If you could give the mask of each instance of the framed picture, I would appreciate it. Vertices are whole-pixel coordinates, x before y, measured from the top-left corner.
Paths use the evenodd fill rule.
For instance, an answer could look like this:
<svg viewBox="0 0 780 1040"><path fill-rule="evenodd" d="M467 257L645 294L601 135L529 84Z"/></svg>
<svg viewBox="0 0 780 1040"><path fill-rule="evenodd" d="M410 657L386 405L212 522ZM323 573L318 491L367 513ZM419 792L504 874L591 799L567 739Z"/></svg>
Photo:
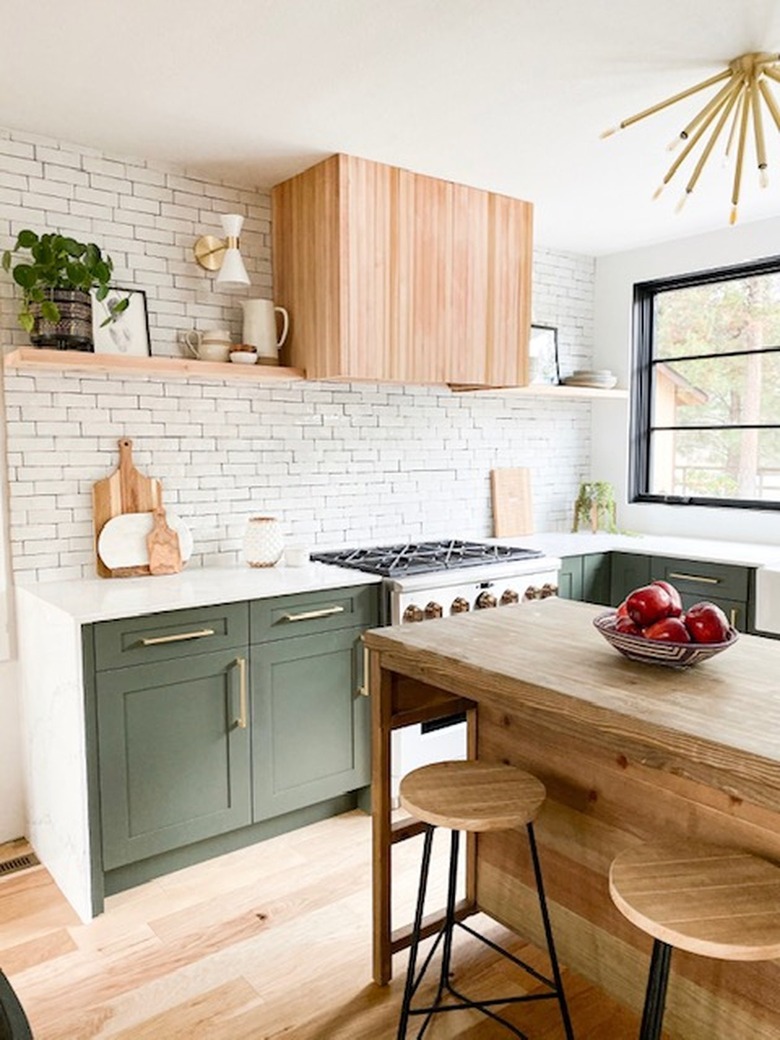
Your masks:
<svg viewBox="0 0 780 1040"><path fill-rule="evenodd" d="M102 301L95 300L95 290L92 291L92 327L94 350L95 354L107 354L131 357L150 357L150 340L146 296L143 290L116 287L110 289L106 298ZM124 298L129 298L129 306L110 324L103 324L110 315L113 307Z"/></svg>
<svg viewBox="0 0 780 1040"><path fill-rule="evenodd" d="M529 365L530 383L537 385L559 385L560 379L558 353L558 339L556 327L531 324L529 347Z"/></svg>

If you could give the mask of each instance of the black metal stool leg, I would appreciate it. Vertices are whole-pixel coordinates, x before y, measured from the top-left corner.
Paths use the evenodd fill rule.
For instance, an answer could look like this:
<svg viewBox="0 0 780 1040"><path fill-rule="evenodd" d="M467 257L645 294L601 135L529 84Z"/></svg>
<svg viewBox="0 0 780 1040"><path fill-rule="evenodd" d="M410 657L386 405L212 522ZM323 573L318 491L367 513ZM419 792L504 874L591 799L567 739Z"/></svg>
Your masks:
<svg viewBox="0 0 780 1040"><path fill-rule="evenodd" d="M672 947L660 940L654 940L639 1040L660 1040L662 1033L662 1026L670 966Z"/></svg>
<svg viewBox="0 0 780 1040"><path fill-rule="evenodd" d="M397 1036L397 1040L405 1040L411 1002L415 989L415 974L420 937L431 856L434 828L427 825L425 832L423 853L417 903L402 1007Z"/></svg>
<svg viewBox="0 0 780 1040"><path fill-rule="evenodd" d="M533 824L529 822L527 829L529 844L533 866L540 908L559 1006L565 1033L567 1040L575 1040L564 991L547 905L541 869L536 842Z"/></svg>
<svg viewBox="0 0 780 1040"><path fill-rule="evenodd" d="M451 970L451 965L453 934L455 925L455 913L459 841L459 833L456 829L451 831L451 851L450 856L445 928L441 972L439 990L439 996L444 988L449 988L449 981ZM438 999L434 1003L438 1003Z"/></svg>

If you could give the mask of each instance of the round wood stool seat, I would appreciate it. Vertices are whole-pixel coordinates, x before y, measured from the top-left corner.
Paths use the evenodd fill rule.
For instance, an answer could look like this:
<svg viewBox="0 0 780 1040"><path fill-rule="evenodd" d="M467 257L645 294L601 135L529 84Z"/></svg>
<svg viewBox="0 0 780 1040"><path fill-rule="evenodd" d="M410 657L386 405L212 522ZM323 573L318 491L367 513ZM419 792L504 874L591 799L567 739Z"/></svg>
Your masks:
<svg viewBox="0 0 780 1040"><path fill-rule="evenodd" d="M664 844L647 844L624 850L611 864L609 879L610 896L622 915L654 939L639 1040L660 1040L672 951L676 948L714 959L741 961L769 961L780 957L780 868L767 861L737 849L696 843L681 842Z"/></svg>
<svg viewBox="0 0 780 1040"><path fill-rule="evenodd" d="M610 872L610 893L615 904L628 920L653 937L673 947L715 959L749 961L771 960L780 957L780 868L765 860L736 849L699 844L644 844L625 851L614 860Z"/></svg>
<svg viewBox="0 0 780 1040"><path fill-rule="evenodd" d="M546 797L545 787L536 777L513 766L471 760L441 762L419 768L402 778L399 792L401 805L416 818L433 826L440 826L455 830L474 832L511 829L526 825L535 819Z"/></svg>

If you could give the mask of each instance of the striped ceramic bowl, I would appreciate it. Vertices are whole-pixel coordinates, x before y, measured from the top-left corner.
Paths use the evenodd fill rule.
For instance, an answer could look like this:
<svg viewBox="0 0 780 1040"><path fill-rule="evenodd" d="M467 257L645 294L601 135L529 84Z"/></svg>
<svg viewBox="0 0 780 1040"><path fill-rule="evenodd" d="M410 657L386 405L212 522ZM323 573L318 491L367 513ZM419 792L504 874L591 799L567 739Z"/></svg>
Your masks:
<svg viewBox="0 0 780 1040"><path fill-rule="evenodd" d="M614 610L595 617L593 621L594 626L613 647L629 659L635 661L677 668L686 668L717 655L735 644L738 638L738 632L732 626L727 640L719 643L677 643L653 640L616 631L614 627L618 616Z"/></svg>

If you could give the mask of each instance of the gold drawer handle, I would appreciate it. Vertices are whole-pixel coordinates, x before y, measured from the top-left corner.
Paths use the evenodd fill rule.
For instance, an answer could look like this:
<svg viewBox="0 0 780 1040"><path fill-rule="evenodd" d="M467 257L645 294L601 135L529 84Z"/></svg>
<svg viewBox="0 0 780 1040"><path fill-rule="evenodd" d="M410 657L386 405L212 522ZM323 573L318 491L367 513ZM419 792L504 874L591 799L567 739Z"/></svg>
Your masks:
<svg viewBox="0 0 780 1040"><path fill-rule="evenodd" d="M317 610L299 613L300 614L286 614L281 616L280 620L287 622L296 622L327 617L342 613L346 609L342 606L338 605Z"/></svg>
<svg viewBox="0 0 780 1040"><path fill-rule="evenodd" d="M175 634L172 635L144 638L140 641L142 646L152 646L178 642L197 639L213 636L216 632L212 629L204 629L195 631Z"/></svg>
<svg viewBox="0 0 780 1040"><path fill-rule="evenodd" d="M670 572L669 577L674 579L692 581L707 584L716 585L720 583L722 579L706 576L696 575L684 573Z"/></svg>
<svg viewBox="0 0 780 1040"><path fill-rule="evenodd" d="M236 722L237 727L243 729L247 728L247 674L246 670L247 664L246 658L240 657L235 660L239 670L240 715Z"/></svg>

